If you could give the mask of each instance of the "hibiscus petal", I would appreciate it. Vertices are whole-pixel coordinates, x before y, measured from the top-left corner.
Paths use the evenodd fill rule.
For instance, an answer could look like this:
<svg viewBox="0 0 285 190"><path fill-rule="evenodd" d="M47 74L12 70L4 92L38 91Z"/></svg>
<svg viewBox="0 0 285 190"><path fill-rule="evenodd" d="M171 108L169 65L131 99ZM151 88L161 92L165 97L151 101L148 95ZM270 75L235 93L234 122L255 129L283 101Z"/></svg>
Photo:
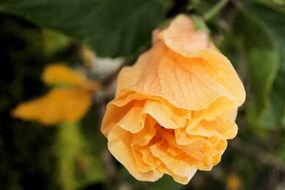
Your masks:
<svg viewBox="0 0 285 190"><path fill-rule="evenodd" d="M163 108L159 102L153 101L147 101L144 107L143 112L148 114L150 115L162 126L169 129L174 129L182 127L184 127L186 123L185 124L181 126L177 125L176 120L171 118L170 117L170 113L165 110L163 110Z"/></svg>
<svg viewBox="0 0 285 190"><path fill-rule="evenodd" d="M137 102L133 104L132 109L129 110L122 118L117 124L117 125L123 129L128 131L132 133L136 133L142 130L143 129L146 115L141 113L143 112L142 111L144 104L143 102Z"/></svg>
<svg viewBox="0 0 285 190"><path fill-rule="evenodd" d="M106 136L114 125L131 109L132 105L133 104L129 104L125 106L121 107L116 106L114 102L114 100L107 105L107 109L106 110L105 115L102 122L101 132Z"/></svg>
<svg viewBox="0 0 285 190"><path fill-rule="evenodd" d="M156 132L156 131L154 127L156 123L156 121L150 117L148 116L147 116L145 121L145 125L143 129L137 133L133 134L132 139L131 147L132 146L140 146L140 147L148 145L154 136L155 136Z"/></svg>
<svg viewBox="0 0 285 190"><path fill-rule="evenodd" d="M179 176L184 178L173 178L176 180L181 183L186 184L188 183L195 173L196 173L197 169L193 168L194 167L188 166L190 165L182 160L184 159L176 159L172 156L165 152L165 148L160 144L159 143L152 145L150 148L151 153L156 157L163 162L163 163L174 175L175 176Z"/></svg>
<svg viewBox="0 0 285 190"><path fill-rule="evenodd" d="M163 32L161 32L159 36L168 47L169 48L174 51L183 55L189 55L194 54L212 46L210 46L208 34L206 31L196 31L194 25L194 24L191 19L184 15L178 15Z"/></svg>
<svg viewBox="0 0 285 190"><path fill-rule="evenodd" d="M124 130L119 127L113 127L108 134L108 147L110 151L118 161L122 163L135 178L139 180L148 181L155 181L160 178L163 174L161 172L154 170L149 171L145 172L140 172L144 170L142 169L140 171L139 167L142 167L142 163L138 163L134 157L134 155L131 146L130 147L132 134ZM143 165L143 168L146 166L147 165Z"/></svg>
<svg viewBox="0 0 285 190"><path fill-rule="evenodd" d="M119 77L119 85L117 90L117 94L124 90L132 90L136 92L166 99L169 102L176 107L189 110L200 110L206 108L217 99L222 96L224 96L231 100L237 98L232 93L211 76L211 71L201 59L186 59L187 62L170 51L165 50L162 45L157 45L148 52L141 56L135 66L123 69Z"/></svg>
<svg viewBox="0 0 285 190"><path fill-rule="evenodd" d="M199 125L193 129L192 130L188 130L187 133L190 135L195 135L207 137L217 136L221 138L228 139L234 138L236 136L237 132L237 125L234 123L230 123L226 124L222 121L218 119L217 120L209 122L204 121Z"/></svg>

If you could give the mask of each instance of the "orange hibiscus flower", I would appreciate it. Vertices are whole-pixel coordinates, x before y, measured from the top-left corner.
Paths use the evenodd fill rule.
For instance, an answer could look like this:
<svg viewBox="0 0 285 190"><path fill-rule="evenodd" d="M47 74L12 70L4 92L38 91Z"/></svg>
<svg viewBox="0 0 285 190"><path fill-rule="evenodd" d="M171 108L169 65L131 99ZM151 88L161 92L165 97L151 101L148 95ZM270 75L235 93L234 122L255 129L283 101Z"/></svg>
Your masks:
<svg viewBox="0 0 285 190"><path fill-rule="evenodd" d="M153 47L148 51L140 56L135 66L123 68L119 75L116 96L114 100L109 103L104 117L101 130L108 140L108 148L117 160L122 163L136 179L146 181L155 181L165 174L171 175L175 181L184 184L188 183L197 170L209 170L220 161L221 157L227 146L227 140L235 137L237 133L237 127L235 120L238 107L245 101L245 93L243 85L230 62L227 58L218 51L210 40L206 31L197 31L191 19L184 15L178 15L167 28L155 34Z"/></svg>

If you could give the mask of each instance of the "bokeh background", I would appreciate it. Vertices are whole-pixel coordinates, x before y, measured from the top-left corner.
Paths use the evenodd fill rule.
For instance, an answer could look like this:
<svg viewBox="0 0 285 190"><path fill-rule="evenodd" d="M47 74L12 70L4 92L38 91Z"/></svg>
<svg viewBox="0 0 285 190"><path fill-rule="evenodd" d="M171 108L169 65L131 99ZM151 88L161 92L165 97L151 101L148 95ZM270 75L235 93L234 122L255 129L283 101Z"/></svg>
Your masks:
<svg viewBox="0 0 285 190"><path fill-rule="evenodd" d="M142 190L146 189L195 190L219 189L236 190L241 189L256 190L285 190L285 43L285 0L279 0L110 0L0 0L0 174L0 190L30 190L34 189L65 190L88 190L97 189ZM195 15L201 27L207 28L216 44L231 61L244 83L247 93L247 99L244 105L240 108L237 120L239 132L236 138L230 142L221 162L210 172L198 172L186 187L174 182L171 178L166 176L154 183L141 182L134 179L108 152L106 142L100 131L100 125L105 106L113 98L116 75L122 65L132 65L140 53L151 46L151 31L166 24L170 19L181 13ZM11 112L19 103L43 96L52 88L42 83L41 76L45 66L55 63L64 64L85 74L90 80L99 81L103 86L92 94L93 103L87 114L77 122L61 122L51 126L46 126L37 122L20 120L12 117Z"/></svg>

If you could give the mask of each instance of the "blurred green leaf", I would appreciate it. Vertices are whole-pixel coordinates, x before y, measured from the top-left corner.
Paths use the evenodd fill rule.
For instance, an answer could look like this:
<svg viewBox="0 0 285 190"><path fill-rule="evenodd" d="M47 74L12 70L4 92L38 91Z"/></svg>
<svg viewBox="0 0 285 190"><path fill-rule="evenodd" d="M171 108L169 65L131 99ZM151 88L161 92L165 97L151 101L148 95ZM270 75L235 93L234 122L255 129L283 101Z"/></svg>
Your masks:
<svg viewBox="0 0 285 190"><path fill-rule="evenodd" d="M83 135L79 127L81 126L77 123L64 123L59 126L58 137L57 142L55 147L55 151L57 154L59 167L58 165L59 182L62 186L62 189L68 190L77 189L85 186L92 183L104 180L105 176L101 163L100 158L100 154L96 155L90 155L88 148Z"/></svg>
<svg viewBox="0 0 285 190"><path fill-rule="evenodd" d="M99 56L105 56L114 57L130 55L138 50L143 45L147 43L150 39L152 30L161 22L164 13L162 1L158 0L47 0L16 0L0 6L0 11L8 12L22 17L33 22L42 27L60 31L67 35L84 42L93 47Z"/></svg>
<svg viewBox="0 0 285 190"><path fill-rule="evenodd" d="M60 33L49 30L43 30L42 32L44 48L46 54L48 55L52 55L61 50L68 47L69 44L70 46L70 39Z"/></svg>
<svg viewBox="0 0 285 190"><path fill-rule="evenodd" d="M277 9L283 11L285 11L285 0L256 0L254 1L269 7L272 8Z"/></svg>
<svg viewBox="0 0 285 190"><path fill-rule="evenodd" d="M241 7L236 18L233 29L242 40L246 51L245 55L246 55L248 62L250 85L248 97L248 119L251 124L261 126L268 126L272 125L274 119L271 110L274 110L273 105L270 99L272 92L274 81L278 75L278 72L282 58L280 50L280 45L273 29L274 26L271 26L261 18L267 12L262 11L260 16L251 9L256 9L257 5L254 4Z"/></svg>
<svg viewBox="0 0 285 190"><path fill-rule="evenodd" d="M270 94L270 101L268 109L264 111L264 116L261 121L267 125L265 126L285 126L282 120L285 115L285 103L284 99L285 95L285 87L284 83L285 79L285 45L284 47L285 41L285 11L280 10L270 6L270 7L259 4L255 4L257 5L248 7L248 11L255 15L270 28L276 42L279 59L280 68L277 74L277 76L273 84L273 87Z"/></svg>
<svg viewBox="0 0 285 190"><path fill-rule="evenodd" d="M255 6L249 6L247 7L247 11L249 11L257 17L267 25L274 35L274 37L276 40L279 50L280 59L281 65L281 70L285 72L285 45L284 47L285 39L285 34L284 36L285 30L285 21L284 16L285 18L285 12L281 11L282 10L277 10L271 7L265 6L261 4L255 4Z"/></svg>

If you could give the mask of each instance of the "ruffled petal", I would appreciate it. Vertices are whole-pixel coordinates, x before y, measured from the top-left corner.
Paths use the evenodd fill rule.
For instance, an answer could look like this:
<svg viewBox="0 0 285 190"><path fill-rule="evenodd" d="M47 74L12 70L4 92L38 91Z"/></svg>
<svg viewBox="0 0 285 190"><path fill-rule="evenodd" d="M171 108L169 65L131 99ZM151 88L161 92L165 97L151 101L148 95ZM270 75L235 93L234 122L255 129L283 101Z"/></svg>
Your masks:
<svg viewBox="0 0 285 190"><path fill-rule="evenodd" d="M107 137L108 134L112 127L120 121L128 111L132 108L132 104L129 104L125 106L118 106L114 103L117 101L111 101L107 106L106 110L102 123L101 132Z"/></svg>
<svg viewBox="0 0 285 190"><path fill-rule="evenodd" d="M122 163L135 178L139 180L146 181L155 181L160 178L163 174L160 172L156 170L152 170L146 169L147 165L147 163L143 163L137 155L136 156L136 160L133 151L130 145L132 137L131 133L128 132L124 130L119 127L113 127L108 134L108 147L110 151L118 161Z"/></svg>
<svg viewBox="0 0 285 190"><path fill-rule="evenodd" d="M210 44L210 43L207 31L203 31L201 30L199 31L195 30L195 28L194 24L191 19L184 15L178 15L175 19L171 21L170 25L163 31L161 32L159 36L160 38L171 50L184 56L187 55L192 55L201 51L207 48L211 48L214 46Z"/></svg>
<svg viewBox="0 0 285 190"><path fill-rule="evenodd" d="M153 127L156 125L156 121L152 118L148 116L147 118L146 116L145 124L143 130L142 130L137 133L133 134L132 139L131 146L141 146L139 147L147 146L154 137L156 133L156 129Z"/></svg>
<svg viewBox="0 0 285 190"><path fill-rule="evenodd" d="M208 137L217 136L224 139L231 139L235 137L237 133L238 129L237 124L236 126L235 122L226 123L226 122L219 118L211 122L203 121L197 126L193 129L189 130L187 130L188 135Z"/></svg>
<svg viewBox="0 0 285 190"><path fill-rule="evenodd" d="M143 109L143 113L149 114L153 118L162 126L165 128L172 129L181 128L186 126L186 123L188 116L187 112L180 112L181 115L176 114L177 112L176 113L168 107L163 105L163 103L157 101L149 100L148 101L147 100Z"/></svg>
<svg viewBox="0 0 285 190"><path fill-rule="evenodd" d="M176 181L183 184L187 184L196 172L198 170L191 166L182 159L178 159L172 156L165 151L165 147L160 143L159 143L152 145L150 148L151 153L161 161L173 175L172 175Z"/></svg>
<svg viewBox="0 0 285 190"><path fill-rule="evenodd" d="M238 85L236 90L231 92L232 88L227 88L213 75L217 72L219 72L220 68L213 68L202 59L181 57L165 48L163 44L158 44L149 51L141 56L138 61L137 64L132 67L128 67L122 70L118 80L117 97L123 90L131 90L143 94L159 97L167 100L175 107L176 107L188 110L197 111L206 108L220 97L224 97L232 101L236 101L237 98L234 92L244 90L242 86ZM237 80L236 82L241 84L240 79L236 78L228 80ZM230 73L223 77L231 77ZM239 104L242 100L238 100Z"/></svg>
<svg viewBox="0 0 285 190"><path fill-rule="evenodd" d="M128 131L132 133L136 133L142 130L143 129L146 115L144 114L142 114L142 108L144 104L141 102L137 102L133 104L132 109L129 110L122 118L117 124L117 125L123 129Z"/></svg>

